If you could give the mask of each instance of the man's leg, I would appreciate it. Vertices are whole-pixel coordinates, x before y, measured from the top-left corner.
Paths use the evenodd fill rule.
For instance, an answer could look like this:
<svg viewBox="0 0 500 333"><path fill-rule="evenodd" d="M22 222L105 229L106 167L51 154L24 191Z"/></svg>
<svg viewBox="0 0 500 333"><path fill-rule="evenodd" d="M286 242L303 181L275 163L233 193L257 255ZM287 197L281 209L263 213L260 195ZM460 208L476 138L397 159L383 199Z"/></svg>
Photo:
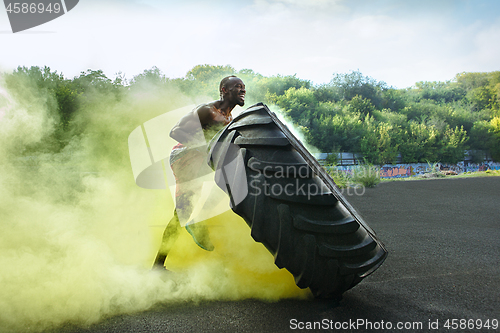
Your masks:
<svg viewBox="0 0 500 333"><path fill-rule="evenodd" d="M206 222L202 221L191 225L188 220L194 208L194 202L201 193L203 184L202 182L191 182L187 183L178 182L178 190L176 194L176 210L180 219L185 224L185 228L192 237L196 244L203 249L209 251L213 251L214 247L210 239L208 228Z"/></svg>
<svg viewBox="0 0 500 333"><path fill-rule="evenodd" d="M152 268L158 268L163 269L165 268L164 264L168 254L172 248L179 235L180 227L179 219L176 210L174 210L174 215L167 225L163 234L162 241L157 255Z"/></svg>
<svg viewBox="0 0 500 333"><path fill-rule="evenodd" d="M188 232L193 238L196 244L203 249L209 251L214 251L214 246L211 241L208 229L205 222L203 221L197 223L191 224L187 224L185 227Z"/></svg>
<svg viewBox="0 0 500 333"><path fill-rule="evenodd" d="M201 164L205 162L205 156L194 150L189 151L184 149L180 154L177 154L175 159L171 158L171 167L176 179L176 207L174 211L174 215L167 225L163 235L161 245L153 265L153 268L165 269L165 261L168 255L179 235L180 228L179 212L183 219L187 219L191 213L193 208L192 200L195 193L201 192L201 184L197 184L199 188L194 189L190 188L189 181L196 179L197 173L200 170ZM187 231L191 234L196 244L205 250L212 251L214 247L209 238L208 229L205 225L199 226L195 226L191 225L190 227L186 226ZM176 152L173 149L172 153Z"/></svg>

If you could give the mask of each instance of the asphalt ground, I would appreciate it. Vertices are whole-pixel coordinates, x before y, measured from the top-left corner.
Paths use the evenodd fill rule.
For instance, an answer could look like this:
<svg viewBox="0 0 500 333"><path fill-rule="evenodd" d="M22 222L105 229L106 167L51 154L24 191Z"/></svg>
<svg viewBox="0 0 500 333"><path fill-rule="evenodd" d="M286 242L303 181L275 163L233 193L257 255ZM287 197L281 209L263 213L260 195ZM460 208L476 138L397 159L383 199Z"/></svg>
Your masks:
<svg viewBox="0 0 500 333"><path fill-rule="evenodd" d="M303 331L376 332L499 332L493 328L500 318L500 177L461 179L439 179L382 183L374 188L366 189L363 195L346 195L347 199L361 214L385 244L389 252L388 258L378 270L345 294L341 303L321 300L284 300L272 303L255 300L228 302L211 302L162 305L146 312L112 317L86 329L65 329L60 331L76 333L127 332L276 332Z"/></svg>

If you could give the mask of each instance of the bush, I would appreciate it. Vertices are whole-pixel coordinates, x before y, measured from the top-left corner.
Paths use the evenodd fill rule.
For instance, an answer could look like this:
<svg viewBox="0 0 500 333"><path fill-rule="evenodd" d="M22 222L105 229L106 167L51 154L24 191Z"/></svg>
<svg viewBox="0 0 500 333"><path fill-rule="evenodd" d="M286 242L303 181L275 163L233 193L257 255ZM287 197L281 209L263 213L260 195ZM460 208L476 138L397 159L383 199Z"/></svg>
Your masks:
<svg viewBox="0 0 500 333"><path fill-rule="evenodd" d="M366 187L373 187L377 185L381 181L380 176L380 167L368 163L364 163L357 166L353 169L352 178L351 178L353 183L362 185Z"/></svg>
<svg viewBox="0 0 500 333"><path fill-rule="evenodd" d="M428 163L428 167L426 171L421 177L422 178L436 178L445 177L446 175L440 171L438 163L434 163L426 162Z"/></svg>

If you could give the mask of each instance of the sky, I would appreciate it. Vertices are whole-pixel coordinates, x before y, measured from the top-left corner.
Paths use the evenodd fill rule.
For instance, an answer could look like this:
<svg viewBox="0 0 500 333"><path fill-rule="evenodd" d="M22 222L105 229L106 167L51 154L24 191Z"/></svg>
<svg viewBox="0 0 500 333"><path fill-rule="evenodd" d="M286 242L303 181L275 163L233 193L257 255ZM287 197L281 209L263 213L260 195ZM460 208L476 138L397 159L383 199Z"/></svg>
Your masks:
<svg viewBox="0 0 500 333"><path fill-rule="evenodd" d="M102 70L111 79L120 71L128 79L156 65L169 78L183 77L194 66L204 64L233 66L236 70L249 69L266 76L279 75L293 75L320 84L329 82L336 73L347 73L358 70L363 74L397 88L407 88L420 81L451 81L458 72L486 72L500 70L500 0L245 0L186 0L182 1L160 0L80 0L77 6L63 16L47 23L22 32L12 33L6 10L0 7L0 71L10 71L19 66L48 66L71 79L87 69Z"/></svg>

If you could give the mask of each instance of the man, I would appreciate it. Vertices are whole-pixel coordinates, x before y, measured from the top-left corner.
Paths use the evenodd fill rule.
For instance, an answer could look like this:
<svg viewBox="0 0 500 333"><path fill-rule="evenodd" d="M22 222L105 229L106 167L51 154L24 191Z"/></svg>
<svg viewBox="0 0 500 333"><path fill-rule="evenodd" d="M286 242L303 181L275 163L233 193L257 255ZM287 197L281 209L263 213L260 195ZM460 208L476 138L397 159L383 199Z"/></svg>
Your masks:
<svg viewBox="0 0 500 333"><path fill-rule="evenodd" d="M205 150L207 141L211 139L217 132L232 120L231 112L236 105L243 106L246 92L244 82L236 76L232 75L221 80L219 88L220 99L209 103L200 105L180 119L170 132L170 136L179 142L172 150L170 157L170 164L176 179L176 206L173 217L169 222L164 232L161 245L154 263L152 267L163 269L166 258L177 238L180 230L180 223L179 218L186 222L193 210L192 204L193 196L201 190L201 184L195 180L204 174L208 168L206 160L207 154ZM204 249L210 251L214 248L210 240L207 227L203 223L187 224L186 228L197 244Z"/></svg>

